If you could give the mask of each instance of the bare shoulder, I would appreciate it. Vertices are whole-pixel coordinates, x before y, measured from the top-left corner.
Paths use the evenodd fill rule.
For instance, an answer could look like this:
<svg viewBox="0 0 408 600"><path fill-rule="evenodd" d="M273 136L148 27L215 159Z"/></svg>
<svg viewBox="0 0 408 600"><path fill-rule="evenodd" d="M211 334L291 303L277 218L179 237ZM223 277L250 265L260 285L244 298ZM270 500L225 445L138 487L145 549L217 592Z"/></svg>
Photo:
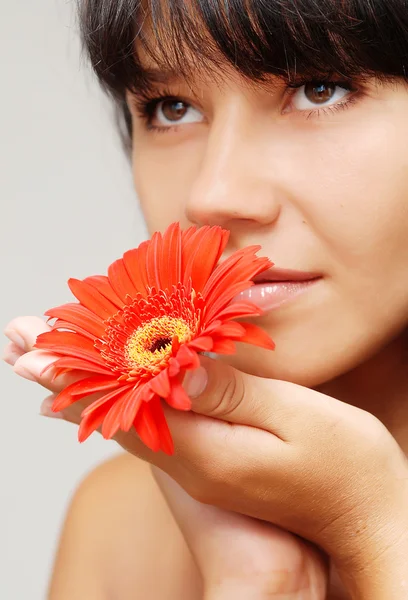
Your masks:
<svg viewBox="0 0 408 600"><path fill-rule="evenodd" d="M61 538L50 589L49 600L63 600L70 598L93 600L133 600L140 597L149 600L177 600L182 597L197 600L201 597L199 577L187 547L151 473L149 465L128 454L122 454L102 464L87 476L79 487L71 503Z"/></svg>

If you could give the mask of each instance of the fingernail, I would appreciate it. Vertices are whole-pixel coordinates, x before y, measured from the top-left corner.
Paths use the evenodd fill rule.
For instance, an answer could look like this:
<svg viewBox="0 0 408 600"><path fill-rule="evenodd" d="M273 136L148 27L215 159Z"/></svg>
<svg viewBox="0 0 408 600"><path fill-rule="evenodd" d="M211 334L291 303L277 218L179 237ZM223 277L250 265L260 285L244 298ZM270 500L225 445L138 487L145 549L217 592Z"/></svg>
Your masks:
<svg viewBox="0 0 408 600"><path fill-rule="evenodd" d="M2 357L2 360L13 367L16 362L21 356L23 352L17 345L13 343L9 343L4 349Z"/></svg>
<svg viewBox="0 0 408 600"><path fill-rule="evenodd" d="M14 329L10 328L5 330L4 333L8 338L23 350L25 350L26 345L25 341L21 335Z"/></svg>
<svg viewBox="0 0 408 600"><path fill-rule="evenodd" d="M64 418L62 412L56 412L52 411L52 406L55 399L55 398L54 394L50 396L46 397L43 401L40 407L40 414L41 416L45 416L51 418L60 418L58 419Z"/></svg>
<svg viewBox="0 0 408 600"><path fill-rule="evenodd" d="M183 386L186 392L190 398L195 398L202 394L207 386L208 378L207 372L204 367L200 366L195 370L187 372L183 381Z"/></svg>

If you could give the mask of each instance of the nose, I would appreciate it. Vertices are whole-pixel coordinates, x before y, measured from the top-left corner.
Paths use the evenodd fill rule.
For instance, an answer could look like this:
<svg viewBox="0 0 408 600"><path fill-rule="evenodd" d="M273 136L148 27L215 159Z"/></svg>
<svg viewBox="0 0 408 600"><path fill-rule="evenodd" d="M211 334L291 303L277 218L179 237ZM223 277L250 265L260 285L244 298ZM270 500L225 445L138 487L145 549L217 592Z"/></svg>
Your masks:
<svg viewBox="0 0 408 600"><path fill-rule="evenodd" d="M280 212L282 192L277 184L273 161L267 155L264 133L261 129L251 126L250 116L245 118L241 110L230 106L228 111L218 115L209 126L201 162L186 205L186 215L189 221L199 225L218 225L231 230L237 224L249 226L267 226L277 220Z"/></svg>

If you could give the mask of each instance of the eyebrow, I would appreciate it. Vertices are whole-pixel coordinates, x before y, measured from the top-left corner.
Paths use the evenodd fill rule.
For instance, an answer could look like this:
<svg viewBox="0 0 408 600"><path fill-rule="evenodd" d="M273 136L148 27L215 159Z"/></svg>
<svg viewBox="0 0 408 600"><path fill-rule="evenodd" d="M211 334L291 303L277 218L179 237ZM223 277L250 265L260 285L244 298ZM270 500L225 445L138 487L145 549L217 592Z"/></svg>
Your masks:
<svg viewBox="0 0 408 600"><path fill-rule="evenodd" d="M178 71L171 69L163 69L151 67L142 67L143 71L143 77L151 83L178 83L181 81L185 82L185 78Z"/></svg>

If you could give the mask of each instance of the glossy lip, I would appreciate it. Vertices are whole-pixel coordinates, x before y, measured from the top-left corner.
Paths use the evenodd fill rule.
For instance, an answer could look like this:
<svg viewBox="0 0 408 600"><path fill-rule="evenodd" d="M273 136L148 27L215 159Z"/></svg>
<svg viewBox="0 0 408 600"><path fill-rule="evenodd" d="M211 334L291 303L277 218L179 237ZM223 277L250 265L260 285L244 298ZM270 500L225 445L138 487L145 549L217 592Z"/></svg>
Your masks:
<svg viewBox="0 0 408 600"><path fill-rule="evenodd" d="M323 277L319 276L313 278L292 280L280 279L258 282L233 298L232 302L248 301L261 309L263 314L276 309L292 301L316 285ZM299 276L301 272L297 272ZM306 274L302 273L303 277ZM281 274L283 277L283 270Z"/></svg>
<svg viewBox="0 0 408 600"><path fill-rule="evenodd" d="M323 275L313 272L299 271L274 267L259 274L252 279L255 284L273 282L281 282L310 281L320 279Z"/></svg>
<svg viewBox="0 0 408 600"><path fill-rule="evenodd" d="M259 307L264 314L285 305L306 292L324 277L321 273L281 268L273 266L252 278L253 285L246 290L237 295L232 302L248 301Z"/></svg>

